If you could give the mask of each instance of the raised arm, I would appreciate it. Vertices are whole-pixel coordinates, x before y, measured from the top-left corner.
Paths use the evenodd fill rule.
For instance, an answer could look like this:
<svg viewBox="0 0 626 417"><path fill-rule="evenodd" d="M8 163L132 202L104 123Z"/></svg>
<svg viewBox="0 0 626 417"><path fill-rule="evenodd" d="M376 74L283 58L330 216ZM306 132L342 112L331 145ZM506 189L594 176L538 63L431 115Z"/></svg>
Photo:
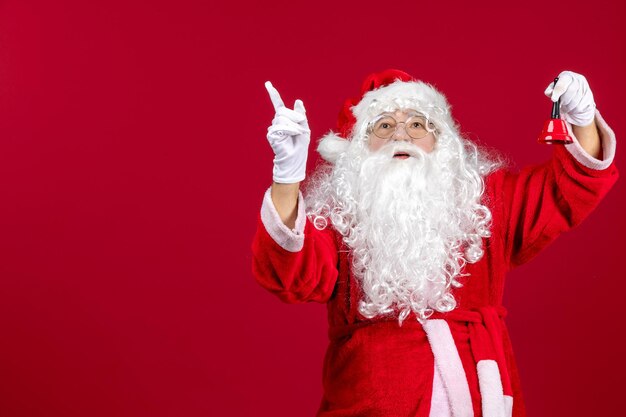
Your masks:
<svg viewBox="0 0 626 417"><path fill-rule="evenodd" d="M331 229L317 230L306 219L304 201L299 190L299 184L304 179L310 134L303 104L300 100L296 100L293 110L286 108L278 92L268 81L266 87L276 112L272 124L268 129L267 138L275 154L272 187L266 193L264 197L257 229L252 246L253 258L253 273L257 282L285 302L294 303L314 301L325 302L332 296L338 273L338 244L335 233Z"/></svg>
<svg viewBox="0 0 626 417"><path fill-rule="evenodd" d="M547 163L522 170L519 174L508 174L494 177L496 181L501 180L503 193L500 197L504 207L503 215L506 219L505 240L506 252L511 267L526 262L551 242L561 233L580 223L597 205L617 180L618 172L613 163L616 143L615 135L597 111L589 85L582 75L563 71L558 78L564 81L562 85L557 84L553 90L549 87L545 93L554 100L561 98L561 114L571 127L574 143L566 146L555 145L553 159Z"/></svg>
<svg viewBox="0 0 626 417"><path fill-rule="evenodd" d="M602 150L598 127L594 119L591 124L586 126L580 126L572 125L572 131L584 151L589 155L596 159L602 159Z"/></svg>
<svg viewBox="0 0 626 417"><path fill-rule="evenodd" d="M268 81L265 85L276 113L272 123L268 130L267 138L275 154L271 197L280 218L287 227L294 228L296 219L299 190L299 184L305 177L306 164L310 139L310 132L304 106L301 100L295 101L293 110L287 108L275 87Z"/></svg>

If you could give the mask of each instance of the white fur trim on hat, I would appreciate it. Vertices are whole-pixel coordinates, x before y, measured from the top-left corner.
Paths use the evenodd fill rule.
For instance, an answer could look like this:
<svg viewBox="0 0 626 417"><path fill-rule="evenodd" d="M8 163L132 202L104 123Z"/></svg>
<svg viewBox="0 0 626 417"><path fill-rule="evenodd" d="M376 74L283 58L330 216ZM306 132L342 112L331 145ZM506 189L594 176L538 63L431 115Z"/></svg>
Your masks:
<svg viewBox="0 0 626 417"><path fill-rule="evenodd" d="M372 118L383 112L394 111L398 109L413 109L424 113L434 119L438 119L453 126L453 122L450 115L450 106L444 95L429 84L419 81L412 81L406 82L398 80L393 83L375 90L367 92L359 103L351 108L356 120L354 131L359 132L363 126L370 122Z"/></svg>
<svg viewBox="0 0 626 417"><path fill-rule="evenodd" d="M334 164L338 158L342 153L346 152L351 142L343 138L331 131L327 134L321 138L318 144L317 150L323 159L329 162Z"/></svg>

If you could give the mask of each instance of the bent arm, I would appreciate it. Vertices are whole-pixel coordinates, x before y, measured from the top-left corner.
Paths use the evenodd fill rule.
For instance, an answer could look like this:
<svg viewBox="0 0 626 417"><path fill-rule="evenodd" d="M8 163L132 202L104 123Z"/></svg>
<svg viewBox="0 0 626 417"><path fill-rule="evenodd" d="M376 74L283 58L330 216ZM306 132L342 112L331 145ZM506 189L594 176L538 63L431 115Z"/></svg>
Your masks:
<svg viewBox="0 0 626 417"><path fill-rule="evenodd" d="M599 137L598 143L594 143L593 132L588 132L592 137L583 137L582 141L587 141L586 150L574 132L574 143L566 146L555 146L553 159L540 165L525 168L518 174L505 173L502 183L502 200L504 204L504 216L507 226L505 232L505 252L511 266L519 265L528 261L563 232L579 224L595 208L617 180L618 173L613 161L616 144L615 135L597 111L594 126ZM594 155L588 151L589 146L598 148Z"/></svg>
<svg viewBox="0 0 626 417"><path fill-rule="evenodd" d="M572 131L578 140L580 145L586 153L596 159L601 159L602 155L601 150L601 145L602 145L595 118L590 125L584 126L580 126L572 125Z"/></svg>
<svg viewBox="0 0 626 417"><path fill-rule="evenodd" d="M281 220L288 228L293 229L295 226L298 212L299 182L290 184L285 184L273 182L271 189L271 198L275 208Z"/></svg>
<svg viewBox="0 0 626 417"><path fill-rule="evenodd" d="M301 193L296 194L296 217L293 229L288 227L281 219L273 202L269 188L264 197L256 233L252 244L253 260L253 273L256 280L261 286L275 294L282 300L289 303L314 302L327 302L332 296L338 275L339 248L335 232L330 227L319 231L306 219L305 204Z"/></svg>

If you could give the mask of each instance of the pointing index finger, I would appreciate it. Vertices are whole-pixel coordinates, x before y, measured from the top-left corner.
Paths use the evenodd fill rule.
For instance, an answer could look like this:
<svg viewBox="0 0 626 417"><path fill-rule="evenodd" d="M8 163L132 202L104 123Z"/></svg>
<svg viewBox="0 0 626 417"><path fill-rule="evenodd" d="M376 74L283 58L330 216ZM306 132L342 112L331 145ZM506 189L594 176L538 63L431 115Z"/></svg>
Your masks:
<svg viewBox="0 0 626 417"><path fill-rule="evenodd" d="M265 84L265 86L269 94L270 98L271 101L274 107L275 111L278 111L280 108L285 106L283 101L279 93L269 80Z"/></svg>

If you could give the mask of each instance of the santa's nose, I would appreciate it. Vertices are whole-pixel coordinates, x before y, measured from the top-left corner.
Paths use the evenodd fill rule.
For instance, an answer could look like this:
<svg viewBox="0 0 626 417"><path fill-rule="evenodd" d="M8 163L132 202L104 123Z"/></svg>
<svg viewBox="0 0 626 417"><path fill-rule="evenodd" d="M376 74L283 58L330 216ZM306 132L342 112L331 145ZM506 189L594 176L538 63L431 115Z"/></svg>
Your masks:
<svg viewBox="0 0 626 417"><path fill-rule="evenodd" d="M411 139L409 135L408 135L404 126L398 126L392 136L392 139L398 141L402 140L404 141L408 140L410 141Z"/></svg>

